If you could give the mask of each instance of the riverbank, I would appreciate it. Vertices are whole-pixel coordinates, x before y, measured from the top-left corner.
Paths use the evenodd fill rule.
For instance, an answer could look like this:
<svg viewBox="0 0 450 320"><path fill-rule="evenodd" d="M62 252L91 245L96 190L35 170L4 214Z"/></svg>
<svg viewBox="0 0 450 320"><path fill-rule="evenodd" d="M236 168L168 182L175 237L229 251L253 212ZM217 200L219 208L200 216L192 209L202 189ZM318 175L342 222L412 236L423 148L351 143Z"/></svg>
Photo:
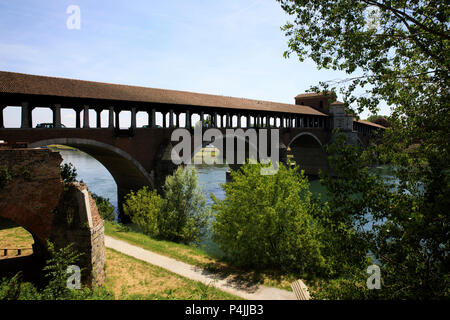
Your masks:
<svg viewBox="0 0 450 320"><path fill-rule="evenodd" d="M250 270L243 270L230 265L220 257L209 254L200 248L167 241L153 239L137 231L130 226L126 226L105 221L105 234L111 237L159 254L195 266L202 268L219 276L226 278L232 279L237 282L241 281L256 285L261 285L285 290L292 291L291 283L298 279L296 275L292 274L284 274L276 270L266 270L262 271Z"/></svg>

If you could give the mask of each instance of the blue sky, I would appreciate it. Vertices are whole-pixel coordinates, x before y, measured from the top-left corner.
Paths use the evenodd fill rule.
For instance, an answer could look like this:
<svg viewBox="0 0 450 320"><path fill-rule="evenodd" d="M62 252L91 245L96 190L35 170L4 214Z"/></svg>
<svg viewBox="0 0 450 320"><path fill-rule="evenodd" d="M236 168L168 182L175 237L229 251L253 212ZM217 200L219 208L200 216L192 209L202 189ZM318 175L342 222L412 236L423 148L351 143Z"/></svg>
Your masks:
<svg viewBox="0 0 450 320"><path fill-rule="evenodd" d="M25 0L0 0L0 70L61 77L206 93L290 103L294 103L294 97L320 81L344 78L349 76L343 73L317 69L312 61L299 62L295 55L288 59L283 59L283 53L287 48L287 40L280 28L289 18L275 0L173 0L169 1L137 0L130 1L54 0L39 1ZM81 11L81 30L69 30L65 24L69 16L66 12L69 5L78 5ZM19 126L19 108L7 108L4 112L6 127ZM33 113L34 123L50 121L51 111L37 108ZM75 115L67 110L62 116L62 122L71 125ZM102 114L102 122L106 120L106 114ZM138 124L146 121L139 117Z"/></svg>

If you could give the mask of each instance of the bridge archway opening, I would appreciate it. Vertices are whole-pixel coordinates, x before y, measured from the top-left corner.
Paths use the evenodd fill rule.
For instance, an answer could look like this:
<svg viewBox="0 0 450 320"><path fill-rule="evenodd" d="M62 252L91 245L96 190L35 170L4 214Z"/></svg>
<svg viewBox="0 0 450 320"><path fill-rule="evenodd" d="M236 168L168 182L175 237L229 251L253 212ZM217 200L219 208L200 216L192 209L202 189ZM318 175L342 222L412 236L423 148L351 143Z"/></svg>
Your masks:
<svg viewBox="0 0 450 320"><path fill-rule="evenodd" d="M8 277L12 277L22 271L23 281L32 282L37 285L41 285L45 284L45 277L42 270L45 263L45 245L31 229L32 225L26 225L25 221L13 221L14 210L5 217L4 213L0 213L0 275Z"/></svg>
<svg viewBox="0 0 450 320"><path fill-rule="evenodd" d="M65 125L65 127L70 128L76 128L76 112L74 109L70 108L61 108L61 123Z"/></svg>
<svg viewBox="0 0 450 320"><path fill-rule="evenodd" d="M299 166L301 170L304 170L305 174L309 176L316 177L318 176L319 169L323 171L328 169L328 156L319 138L318 138L313 134L309 132L302 132L293 138L290 142L287 148L287 155L289 159Z"/></svg>
<svg viewBox="0 0 450 320"><path fill-rule="evenodd" d="M35 128L38 124L43 123L53 123L53 111L48 107L37 107L32 110L32 127Z"/></svg>
<svg viewBox="0 0 450 320"><path fill-rule="evenodd" d="M19 106L7 106L7 107L3 109L3 115L4 127L7 128L20 128L21 126L21 107Z"/></svg>
<svg viewBox="0 0 450 320"><path fill-rule="evenodd" d="M138 128L141 127L145 126L150 125L149 121L149 117L148 113L143 111L140 111L136 113L136 125Z"/></svg>
<svg viewBox="0 0 450 320"><path fill-rule="evenodd" d="M109 173L112 177L117 187L117 205L120 218L122 210L122 205L125 196L132 190L136 191L145 186L149 186L151 189L155 187L153 180L149 173L142 167L143 166L127 153L116 147L96 141L87 139L65 138L38 141L29 145L30 148L41 147L51 145L61 145L75 148L85 153L98 161ZM93 181L96 181L95 172L93 172ZM97 190L91 190L92 193Z"/></svg>

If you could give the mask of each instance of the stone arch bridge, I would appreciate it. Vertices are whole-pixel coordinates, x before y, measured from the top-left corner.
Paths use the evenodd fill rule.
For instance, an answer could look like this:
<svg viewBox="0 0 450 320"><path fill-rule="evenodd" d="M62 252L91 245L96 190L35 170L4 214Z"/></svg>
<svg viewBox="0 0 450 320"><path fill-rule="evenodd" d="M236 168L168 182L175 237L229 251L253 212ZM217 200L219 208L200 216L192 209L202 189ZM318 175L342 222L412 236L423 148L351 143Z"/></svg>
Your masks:
<svg viewBox="0 0 450 320"><path fill-rule="evenodd" d="M5 72L0 72L0 139L11 147L18 146L39 147L51 144L60 144L75 147L89 154L103 164L112 175L117 184L119 209L125 195L131 190L136 190L144 186L159 187L176 166L170 159L171 150L176 143L171 141L172 132L178 128L185 128L193 134L194 130L193 116L199 119L199 124L203 131L212 127L224 133L231 128L254 129L258 132L278 130L280 159L284 161L286 152L290 152L296 162L308 174L315 175L319 169L327 170L328 164L324 146L330 141L332 129L337 128L345 132L353 143L367 144L370 139L382 126L358 120L345 113L343 103L335 101L335 95L301 94L295 97L295 104L288 104L170 90L112 84ZM52 109L53 120L49 128L32 128L32 110L37 107ZM9 106L19 106L21 110L20 128L4 128L3 109ZM75 128L65 128L61 122L61 109L75 109L76 119ZM128 110L131 126L125 130L120 128L119 113ZM148 123L141 128L136 125L137 112L147 113ZM102 127L100 113L106 110L108 114L108 126ZM90 110L96 110L96 125L92 127L89 120Z"/></svg>

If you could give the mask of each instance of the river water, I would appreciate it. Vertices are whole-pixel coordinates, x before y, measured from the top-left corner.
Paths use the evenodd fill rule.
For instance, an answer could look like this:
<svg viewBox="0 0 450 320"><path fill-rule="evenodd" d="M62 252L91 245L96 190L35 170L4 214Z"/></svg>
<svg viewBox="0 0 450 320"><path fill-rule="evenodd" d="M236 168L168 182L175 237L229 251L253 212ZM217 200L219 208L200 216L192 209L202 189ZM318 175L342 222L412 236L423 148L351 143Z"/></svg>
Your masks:
<svg viewBox="0 0 450 320"><path fill-rule="evenodd" d="M85 182L90 191L105 198L108 198L113 205L117 208L117 189L116 184L112 176L102 164L92 157L83 152L76 150L67 150L57 149L63 158L63 163L71 163L75 166L78 175L77 180ZM219 185L225 183L228 166L195 165L198 173L200 187L203 189L208 204L212 203L210 196L211 192L219 199L224 199L225 195L223 190ZM218 247L212 240L210 234L202 239L200 246L211 255L221 256L221 251ZM319 181L312 181L310 189L314 193L324 194L324 188L320 185Z"/></svg>

